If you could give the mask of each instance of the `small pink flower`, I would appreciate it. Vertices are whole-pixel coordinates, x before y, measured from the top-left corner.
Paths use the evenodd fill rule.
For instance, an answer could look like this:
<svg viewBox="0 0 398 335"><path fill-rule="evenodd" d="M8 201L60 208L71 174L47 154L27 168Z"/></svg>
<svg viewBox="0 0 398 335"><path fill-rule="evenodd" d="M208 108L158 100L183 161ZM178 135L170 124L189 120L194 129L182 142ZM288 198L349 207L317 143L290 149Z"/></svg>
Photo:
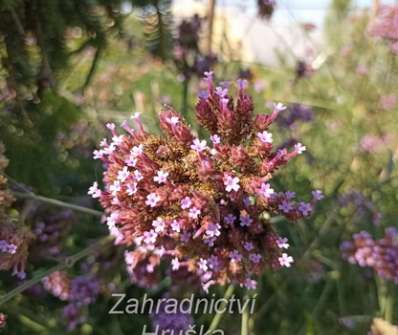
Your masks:
<svg viewBox="0 0 398 335"><path fill-rule="evenodd" d="M267 144L271 144L273 142L272 135L272 134L266 131L261 132L257 133L257 137L259 138L262 143Z"/></svg>
<svg viewBox="0 0 398 335"><path fill-rule="evenodd" d="M94 198L98 198L101 197L102 192L101 191L98 187L98 183L96 182L94 182L92 186L89 188L88 193L90 195Z"/></svg>
<svg viewBox="0 0 398 335"><path fill-rule="evenodd" d="M104 156L104 151L102 150L94 150L93 153L93 158L96 159L102 159Z"/></svg>
<svg viewBox="0 0 398 335"><path fill-rule="evenodd" d="M275 103L277 104L273 104L273 110L278 111L276 112L280 112L286 110L287 108L284 104L280 103Z"/></svg>
<svg viewBox="0 0 398 335"><path fill-rule="evenodd" d="M110 191L113 196L116 196L119 191L121 190L121 185L119 181L117 179L109 188Z"/></svg>
<svg viewBox="0 0 398 335"><path fill-rule="evenodd" d="M122 182L123 182L129 177L130 173L127 167L125 166L123 169L118 172L117 179Z"/></svg>
<svg viewBox="0 0 398 335"><path fill-rule="evenodd" d="M166 171L159 170L161 171L158 171L156 176L154 177L154 181L160 184L165 183L166 183L167 179L169 175L170 174Z"/></svg>
<svg viewBox="0 0 398 335"><path fill-rule="evenodd" d="M181 208L183 209L187 209L191 207L192 203L192 201L190 197L184 197L181 201Z"/></svg>
<svg viewBox="0 0 398 335"><path fill-rule="evenodd" d="M216 87L215 92L216 96L217 95L221 98L222 98L226 96L227 96L228 92L228 88L218 87Z"/></svg>
<svg viewBox="0 0 398 335"><path fill-rule="evenodd" d="M275 192L274 191L271 187L269 183L262 183L259 192L263 197L267 199L271 197Z"/></svg>
<svg viewBox="0 0 398 335"><path fill-rule="evenodd" d="M151 245L155 244L158 236L158 235L152 228L152 230L144 232L143 236L143 240L145 244L150 245Z"/></svg>
<svg viewBox="0 0 398 335"><path fill-rule="evenodd" d="M224 178L224 182L225 188L227 192L238 191L240 188L239 181L240 181L238 177L229 176L229 175Z"/></svg>
<svg viewBox="0 0 398 335"><path fill-rule="evenodd" d="M177 116L173 116L169 118L167 118L167 122L172 125L174 126L178 124L179 122L179 118Z"/></svg>
<svg viewBox="0 0 398 335"><path fill-rule="evenodd" d="M191 149L199 153L200 152L204 151L207 147L207 144L205 140L200 141L199 139L195 139L193 142L192 146L191 144Z"/></svg>
<svg viewBox="0 0 398 335"><path fill-rule="evenodd" d="M200 258L198 263L199 269L203 271L204 272L206 272L208 269L208 264L207 260L206 260L202 258Z"/></svg>
<svg viewBox="0 0 398 335"><path fill-rule="evenodd" d="M139 170L135 170L133 174L134 175L134 179L138 182L142 180L143 178L143 176Z"/></svg>
<svg viewBox="0 0 398 335"><path fill-rule="evenodd" d="M289 268L294 261L293 258L285 253L283 253L281 257L278 258L278 260L281 266Z"/></svg>
<svg viewBox="0 0 398 335"><path fill-rule="evenodd" d="M160 200L160 197L155 193L151 193L147 195L145 204L153 208L153 207L157 207L156 206Z"/></svg>
<svg viewBox="0 0 398 335"><path fill-rule="evenodd" d="M180 266L180 262L178 258L176 257L174 258L173 258L171 262L173 272L174 271L175 271L179 270Z"/></svg>
<svg viewBox="0 0 398 335"><path fill-rule="evenodd" d="M278 248L283 249L288 249L289 247L288 239L286 238L278 238L276 241L276 243L278 247Z"/></svg>
<svg viewBox="0 0 398 335"><path fill-rule="evenodd" d="M213 144L214 145L219 144L221 143L221 139L219 135L215 134L211 136L210 135L210 139Z"/></svg>
<svg viewBox="0 0 398 335"><path fill-rule="evenodd" d="M174 220L171 223L171 227L173 231L179 233L181 230L181 226L179 222L180 221Z"/></svg>
<svg viewBox="0 0 398 335"><path fill-rule="evenodd" d="M201 213L201 210L195 207L194 207L189 210L189 217L193 219L197 219Z"/></svg>
<svg viewBox="0 0 398 335"><path fill-rule="evenodd" d="M135 146L133 147L130 152L133 158L134 157L136 158L143 153L143 145L141 144L137 146Z"/></svg>
<svg viewBox="0 0 398 335"><path fill-rule="evenodd" d="M298 154L302 154L305 150L306 152L306 147L300 143L298 143L294 145L294 149Z"/></svg>
<svg viewBox="0 0 398 335"><path fill-rule="evenodd" d="M128 195L130 196L134 195L137 191L137 184L136 182L132 182L132 183L127 185L127 189L126 190Z"/></svg>
<svg viewBox="0 0 398 335"><path fill-rule="evenodd" d="M152 222L152 226L155 230L156 233L159 233L164 232L165 228L165 223L163 219L162 218L158 218Z"/></svg>

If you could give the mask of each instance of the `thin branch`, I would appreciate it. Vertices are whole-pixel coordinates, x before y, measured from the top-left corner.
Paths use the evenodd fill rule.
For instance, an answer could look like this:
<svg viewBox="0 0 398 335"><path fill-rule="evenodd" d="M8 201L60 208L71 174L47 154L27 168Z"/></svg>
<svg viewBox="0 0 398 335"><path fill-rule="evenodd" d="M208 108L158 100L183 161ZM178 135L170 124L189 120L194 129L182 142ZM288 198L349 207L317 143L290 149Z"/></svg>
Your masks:
<svg viewBox="0 0 398 335"><path fill-rule="evenodd" d="M34 194L35 193L28 192L30 193L25 193L13 191L13 195L19 198L24 199L31 199L35 200L56 206L67 208L87 214L99 217L102 217L103 213L103 212L92 209L85 207L65 202L59 200L46 197Z"/></svg>

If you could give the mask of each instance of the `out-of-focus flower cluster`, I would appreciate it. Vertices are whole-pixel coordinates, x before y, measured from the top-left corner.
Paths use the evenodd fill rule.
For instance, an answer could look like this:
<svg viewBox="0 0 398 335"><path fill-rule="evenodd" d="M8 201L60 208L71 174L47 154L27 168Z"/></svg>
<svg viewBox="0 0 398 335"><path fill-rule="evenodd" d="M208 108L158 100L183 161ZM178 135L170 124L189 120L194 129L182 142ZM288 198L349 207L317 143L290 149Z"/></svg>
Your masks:
<svg viewBox="0 0 398 335"><path fill-rule="evenodd" d="M193 318L192 318L191 314L187 313L183 313L180 311L173 311L176 313L171 313L165 309L167 303L163 303L159 305L160 309L155 311L151 314L151 318L153 329L156 331L168 332L178 334L182 333L188 330L190 326L194 324Z"/></svg>
<svg viewBox="0 0 398 335"><path fill-rule="evenodd" d="M384 237L376 241L368 232L364 231L353 235L353 240L343 242L341 246L342 257L352 264L356 264L362 267L370 267L382 278L398 283L398 229L390 227L386 229Z"/></svg>
<svg viewBox="0 0 398 335"><path fill-rule="evenodd" d="M251 97L246 92L247 81L239 80L234 100L227 88L215 87L211 73L206 73L208 90L200 95L195 109L199 124L210 132L211 145L195 136L178 113L168 106L160 113L160 124L166 136L155 136L145 131L138 114L134 116L135 130L126 121L122 125L126 133L118 135L115 124L107 124L113 136L110 143L106 138L100 143L101 148L94 151L94 157L102 161L106 170L103 177L104 190L100 190L96 181L88 193L99 199L107 215L107 224L116 244L136 247L134 252L126 251L126 261L130 274L137 280L145 275L145 281L156 282L156 272L161 260L169 261L172 271L187 270L200 278L204 290L216 283L223 284L227 282L239 283L253 289L257 283L253 278L268 268L290 267L294 259L284 251L289 247L287 239L278 235L270 221L271 216L282 215L292 220L308 217L312 213L315 202L322 198L321 191L314 191L310 202L296 201L294 192L276 192L270 183L274 173L291 159L305 151L305 147L298 142L291 148L273 150L273 136L267 129L285 107L280 104L274 106L271 114L255 115Z"/></svg>
<svg viewBox="0 0 398 335"><path fill-rule="evenodd" d="M342 207L347 207L354 206L355 216L363 218L365 215L370 214L372 218L372 221L375 226L379 225L382 218L382 213L378 209L375 204L359 191L355 190L348 192L341 195L338 200Z"/></svg>
<svg viewBox="0 0 398 335"><path fill-rule="evenodd" d="M9 212L14 199L7 186L7 179L4 174L4 170L8 164L8 160L4 157L4 148L2 144L0 144L0 270L12 270L14 275L21 279L25 279L25 266L28 255L28 250L30 242L32 241L34 236L27 227L23 227L18 225L11 220L9 216Z"/></svg>
<svg viewBox="0 0 398 335"><path fill-rule="evenodd" d="M75 218L72 211L68 209L54 211L49 209L47 206L40 206L31 213L29 219L32 227L32 231L36 238L35 243L32 247L31 250L32 257L35 256L40 259L50 256L52 257L60 255L62 250L62 246L69 231L71 226L74 222Z"/></svg>
<svg viewBox="0 0 398 335"><path fill-rule="evenodd" d="M216 55L212 54L206 54L202 52L199 43L199 39L202 23L202 19L196 14L190 19L183 19L177 28L177 36L173 52L174 58L174 63L185 81L195 75L200 76L214 66L217 61Z"/></svg>
<svg viewBox="0 0 398 335"><path fill-rule="evenodd" d="M292 128L297 125L298 122L308 122L312 121L314 116L313 111L310 107L300 104L292 104L284 111L278 116L277 120L277 124L282 127L288 128Z"/></svg>
<svg viewBox="0 0 398 335"><path fill-rule="evenodd" d="M369 32L371 36L377 37L385 40L388 42L391 49L395 54L398 54L398 5L382 5L379 9L376 15L370 24L369 28Z"/></svg>
<svg viewBox="0 0 398 335"><path fill-rule="evenodd" d="M275 10L276 4L276 0L257 0L258 13L259 17L269 19L271 18Z"/></svg>
<svg viewBox="0 0 398 335"><path fill-rule="evenodd" d="M42 284L47 291L58 298L63 301L67 301L68 303L63 310L63 315L69 329L72 330L82 323L86 320L85 314L83 310L85 306L94 303L100 291L100 282L94 277L90 275L86 275L78 276L72 279L65 272L57 271L42 280Z"/></svg>

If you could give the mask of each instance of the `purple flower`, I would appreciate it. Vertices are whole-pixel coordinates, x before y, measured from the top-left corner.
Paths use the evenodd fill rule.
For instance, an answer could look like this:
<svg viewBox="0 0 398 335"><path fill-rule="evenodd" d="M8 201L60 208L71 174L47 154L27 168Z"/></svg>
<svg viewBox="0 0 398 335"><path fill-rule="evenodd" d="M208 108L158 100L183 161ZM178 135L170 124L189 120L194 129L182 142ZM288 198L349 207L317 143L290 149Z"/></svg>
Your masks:
<svg viewBox="0 0 398 335"><path fill-rule="evenodd" d="M243 227L249 227L253 221L253 219L247 214L241 214L240 217L240 225Z"/></svg>
<svg viewBox="0 0 398 335"><path fill-rule="evenodd" d="M190 197L184 197L181 201L181 208L183 209L187 209L191 207L192 203L192 201Z"/></svg>
<svg viewBox="0 0 398 335"><path fill-rule="evenodd" d="M289 213L293 208L292 204L287 200L283 200L281 204L279 205L279 209L283 211L285 213Z"/></svg>
<svg viewBox="0 0 398 335"><path fill-rule="evenodd" d="M298 208L299 211L305 216L306 216L310 215L313 209L311 204L310 203L300 202Z"/></svg>

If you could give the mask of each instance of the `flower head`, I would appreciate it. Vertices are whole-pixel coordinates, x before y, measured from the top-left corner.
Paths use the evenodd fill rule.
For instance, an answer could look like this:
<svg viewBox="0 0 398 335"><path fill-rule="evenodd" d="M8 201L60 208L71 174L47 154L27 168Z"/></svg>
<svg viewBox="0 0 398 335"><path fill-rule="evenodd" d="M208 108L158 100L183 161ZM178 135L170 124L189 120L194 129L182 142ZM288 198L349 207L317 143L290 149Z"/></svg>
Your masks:
<svg viewBox="0 0 398 335"><path fill-rule="evenodd" d="M281 240L274 230L272 221L262 213L267 212L270 216L283 215L288 219L297 220L310 214L319 195L315 194L309 203L296 201L290 193L275 193L269 182L275 172L305 149L297 144L293 150L284 148L274 151L272 147L272 136L268 129L284 106L280 105L271 106L271 113L266 115L256 115L251 97L247 93L245 82L240 82L234 93L232 88L228 91L223 87L216 88L210 72L206 79L208 86L207 92L199 96L196 108L197 122L211 134L212 149L208 148L206 140L195 137L182 117L170 107L166 106L159 117L164 136L156 136L147 132L138 118L133 121L139 124L134 131L129 131L128 124L123 125L127 133L123 137L123 143L109 151L101 158L106 170L104 174L104 191L98 194L101 204L105 209L110 234L116 237L116 243L127 246L134 244L137 249L124 255L130 279L152 288L160 276L160 263L165 262L175 274L183 269L199 280L205 290L214 284L232 281L254 289L256 283L254 278L264 270L290 266L293 259L282 252L287 246L287 241Z"/></svg>

